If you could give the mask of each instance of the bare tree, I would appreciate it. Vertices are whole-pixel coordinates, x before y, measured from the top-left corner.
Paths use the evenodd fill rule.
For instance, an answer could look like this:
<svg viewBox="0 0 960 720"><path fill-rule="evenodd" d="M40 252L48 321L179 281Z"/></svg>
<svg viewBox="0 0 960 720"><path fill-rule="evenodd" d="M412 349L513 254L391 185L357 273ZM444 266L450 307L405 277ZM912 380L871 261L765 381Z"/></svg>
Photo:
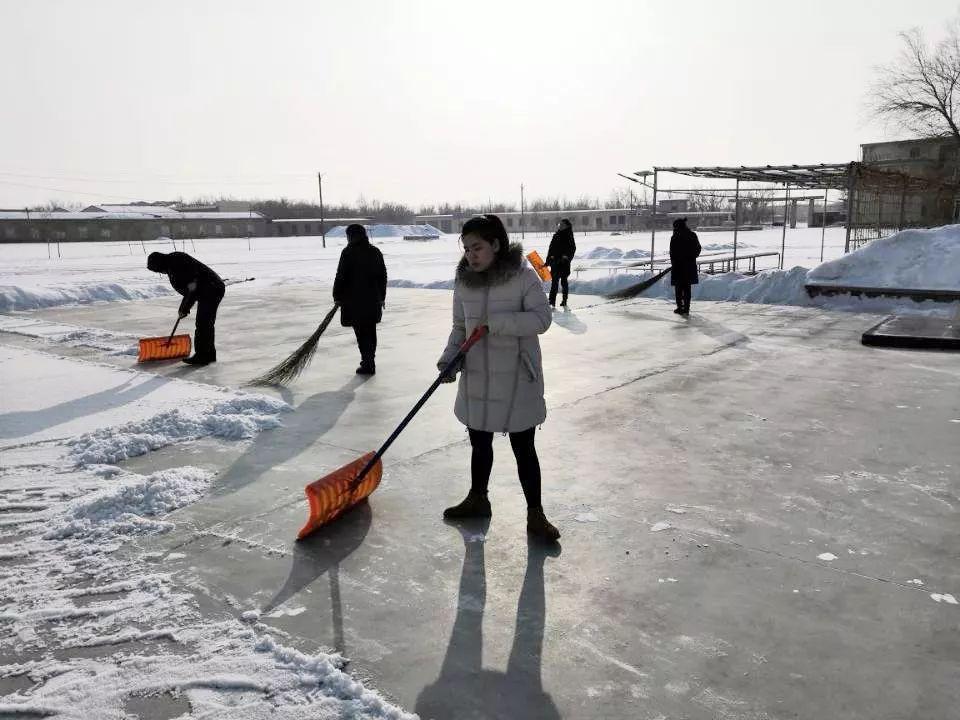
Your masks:
<svg viewBox="0 0 960 720"><path fill-rule="evenodd" d="M960 144L957 86L960 76L960 17L948 23L946 36L932 48L928 46L920 30L915 28L899 34L904 44L897 62L877 68L876 80L871 89L869 103L872 114L879 119L897 124L920 137L952 137Z"/></svg>

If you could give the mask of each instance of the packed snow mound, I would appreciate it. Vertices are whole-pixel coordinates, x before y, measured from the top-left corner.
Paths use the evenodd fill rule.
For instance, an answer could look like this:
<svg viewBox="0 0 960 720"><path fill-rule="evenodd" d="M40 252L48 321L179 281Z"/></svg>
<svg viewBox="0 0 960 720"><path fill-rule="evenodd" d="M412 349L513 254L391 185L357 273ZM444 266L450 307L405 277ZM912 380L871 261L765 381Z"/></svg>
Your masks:
<svg viewBox="0 0 960 720"><path fill-rule="evenodd" d="M17 310L30 310L72 304L87 304L100 301L135 300L146 299L174 294L174 290L167 284L150 284L135 286L128 284L123 285L111 282L95 282L72 284L55 284L47 286L26 286L0 285L0 312L7 312Z"/></svg>
<svg viewBox="0 0 960 720"><path fill-rule="evenodd" d="M937 228L904 230L888 237L875 240L852 253L820 265L809 273L809 281L822 284L869 287L960 290L960 225L950 225Z"/></svg>
<svg viewBox="0 0 960 720"><path fill-rule="evenodd" d="M438 237L442 234L440 230L430 225L373 224L375 225L365 225L369 237L374 238L402 237L406 236L415 237ZM346 226L336 226L326 233L328 237L346 237Z"/></svg>
<svg viewBox="0 0 960 720"><path fill-rule="evenodd" d="M58 539L81 536L89 540L118 535L135 535L168 531L174 524L156 518L198 500L210 485L212 474L202 469L187 466L159 471L147 476L132 474L112 485L84 496L68 505L64 512L53 521L53 527L44 535L45 539Z"/></svg>
<svg viewBox="0 0 960 720"><path fill-rule="evenodd" d="M585 259L618 259L624 257L624 252L618 248L607 248L602 246L598 246L585 255Z"/></svg>
<svg viewBox="0 0 960 720"><path fill-rule="evenodd" d="M99 429L73 439L69 442L71 459L79 466L99 464L114 464L122 460L142 455L177 442L211 436L229 439L248 439L261 431L281 426L279 414L290 409L288 404L280 400L260 395L248 395L213 404L208 401L158 414L148 419L116 427Z"/></svg>

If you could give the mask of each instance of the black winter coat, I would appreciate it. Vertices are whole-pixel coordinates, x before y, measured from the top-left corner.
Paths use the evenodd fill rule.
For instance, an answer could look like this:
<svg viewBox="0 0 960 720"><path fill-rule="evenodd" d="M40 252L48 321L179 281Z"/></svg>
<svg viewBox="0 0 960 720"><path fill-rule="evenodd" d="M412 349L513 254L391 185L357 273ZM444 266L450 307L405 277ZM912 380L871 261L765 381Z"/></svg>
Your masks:
<svg viewBox="0 0 960 720"><path fill-rule="evenodd" d="M670 243L670 256L672 268L671 277L672 286L698 284L698 270L696 259L700 255L701 249L697 234L687 227L681 227L674 231Z"/></svg>
<svg viewBox="0 0 960 720"><path fill-rule="evenodd" d="M553 274L566 277L570 272L570 264L576 252L576 245L572 229L566 228L555 232L550 243L545 264L549 266ZM564 255L567 259L563 260Z"/></svg>
<svg viewBox="0 0 960 720"><path fill-rule="evenodd" d="M381 251L369 243L369 239L351 240L341 253L333 289L334 301L341 305L341 325L349 327L360 324L379 323L382 317L382 309L386 294L387 282L387 273Z"/></svg>
<svg viewBox="0 0 960 720"><path fill-rule="evenodd" d="M166 272L173 287L183 298L180 307L181 312L188 313L198 299L222 296L225 290L225 286L221 278L210 268L186 253L175 251L166 255Z"/></svg>

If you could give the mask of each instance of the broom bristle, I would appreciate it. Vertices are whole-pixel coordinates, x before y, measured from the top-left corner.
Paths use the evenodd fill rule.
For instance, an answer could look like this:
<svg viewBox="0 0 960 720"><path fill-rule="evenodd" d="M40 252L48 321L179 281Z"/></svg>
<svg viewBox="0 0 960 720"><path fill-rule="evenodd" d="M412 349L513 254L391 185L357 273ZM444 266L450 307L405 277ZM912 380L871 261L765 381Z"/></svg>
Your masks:
<svg viewBox="0 0 960 720"><path fill-rule="evenodd" d="M281 385L296 379L310 363L318 345L319 338L328 327L339 306L334 306L311 336L295 351L283 361L276 366L260 376L250 381L249 385Z"/></svg>
<svg viewBox="0 0 960 720"><path fill-rule="evenodd" d="M640 282L617 291L605 295L605 299L616 300L630 299L640 294L650 288L671 271L672 267L667 267L666 269L658 273L652 277Z"/></svg>

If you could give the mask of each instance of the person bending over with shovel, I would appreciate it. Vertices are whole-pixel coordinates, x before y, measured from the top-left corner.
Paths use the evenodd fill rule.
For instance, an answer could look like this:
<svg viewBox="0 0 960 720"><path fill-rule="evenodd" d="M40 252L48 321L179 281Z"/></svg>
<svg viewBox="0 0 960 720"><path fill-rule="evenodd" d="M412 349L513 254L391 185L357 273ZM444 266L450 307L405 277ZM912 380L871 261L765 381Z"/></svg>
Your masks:
<svg viewBox="0 0 960 720"><path fill-rule="evenodd" d="M150 271L167 274L172 286L183 298L179 308L179 315L181 319L186 317L195 303L197 304L194 345L194 355L183 360L184 363L197 366L203 366L217 361L215 345L215 323L218 307L225 293L225 286L221 278L210 268L184 252L163 253L153 252L148 256L147 266Z"/></svg>
<svg viewBox="0 0 960 720"><path fill-rule="evenodd" d="M443 511L445 519L486 518L492 515L487 488L493 462L493 435L498 432L508 433L527 505L527 529L530 534L554 542L561 534L546 518L541 504L541 472L534 441L536 427L546 419L541 351L538 336L551 326L552 314L538 274L524 262L522 246L509 243L507 232L498 216L487 214L472 218L464 224L461 237L465 253L457 268L453 300L453 325L447 345L437 365L441 370L455 357L462 342L479 326L487 325L488 332L466 356L459 369L443 379L451 383L460 375L454 415L467 427L472 448L471 487L464 501Z"/></svg>

